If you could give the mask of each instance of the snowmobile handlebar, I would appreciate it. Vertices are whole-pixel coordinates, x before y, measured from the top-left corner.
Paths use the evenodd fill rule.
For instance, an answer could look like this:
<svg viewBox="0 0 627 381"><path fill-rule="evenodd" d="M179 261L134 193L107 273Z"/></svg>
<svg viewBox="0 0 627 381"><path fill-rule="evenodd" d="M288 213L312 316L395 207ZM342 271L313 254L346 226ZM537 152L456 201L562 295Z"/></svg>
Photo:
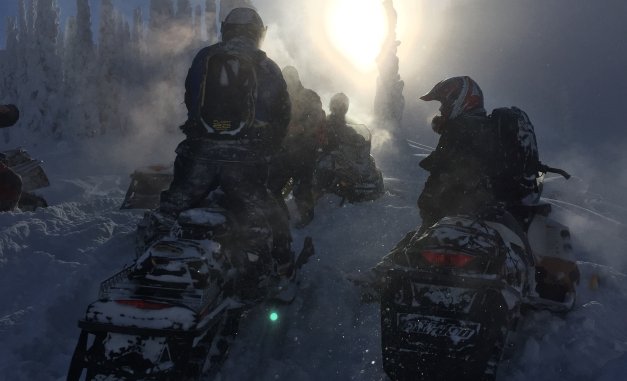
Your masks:
<svg viewBox="0 0 627 381"><path fill-rule="evenodd" d="M540 163L539 167L539 171L545 173L553 173L558 174L562 176L566 179L570 179L571 175L567 172L561 169L550 167L544 164Z"/></svg>

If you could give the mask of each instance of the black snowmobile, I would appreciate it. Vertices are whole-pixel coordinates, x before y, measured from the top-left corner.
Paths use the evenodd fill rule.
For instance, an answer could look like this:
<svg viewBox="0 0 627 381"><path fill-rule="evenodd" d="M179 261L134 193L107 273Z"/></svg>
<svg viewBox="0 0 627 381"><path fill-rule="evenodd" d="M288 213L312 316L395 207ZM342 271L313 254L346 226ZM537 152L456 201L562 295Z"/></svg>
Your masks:
<svg viewBox="0 0 627 381"><path fill-rule="evenodd" d="M32 158L24 149L19 148L0 152L0 162L4 164L21 177L22 183L22 187L19 201L17 207L23 211L33 211L40 207L47 207L48 205L45 199L33 191L49 186L50 182L42 167L42 161Z"/></svg>
<svg viewBox="0 0 627 381"><path fill-rule="evenodd" d="M371 133L365 125L348 123L348 127L352 128L355 132L349 141L343 141L337 149L322 155L317 161L314 176L314 188L317 195L325 193L333 193L350 202L358 202L374 200L383 194L384 188L382 173L377 167L374 159L371 154Z"/></svg>
<svg viewBox="0 0 627 381"><path fill-rule="evenodd" d="M289 303L294 297L295 272L290 284L281 283L276 276L268 275L268 264L257 257L242 250L242 237L251 234L246 224L246 216L237 216L220 207L218 203L211 203L206 206L188 210L180 214L174 225L156 212L147 212L138 227L138 256L133 264L101 283L98 300L89 305L85 316L79 323L81 334L73 356L68 375L68 381L109 379L122 380L194 380L215 376L227 355L230 343L236 335L241 314L260 304ZM308 237L294 267L300 268L313 253L312 240ZM270 228L254 233L261 234L271 249L272 235Z"/></svg>
<svg viewBox="0 0 627 381"><path fill-rule="evenodd" d="M575 286L579 280L579 271L572 257L569 229L549 218L550 204L540 204L525 206L531 218L526 230L503 206L496 205L474 215L463 215L446 217L422 231L407 234L376 269L380 276L383 367L392 380L495 380L498 364L512 343L511 339L521 318L521 311L528 307L564 312L573 308L575 300Z"/></svg>

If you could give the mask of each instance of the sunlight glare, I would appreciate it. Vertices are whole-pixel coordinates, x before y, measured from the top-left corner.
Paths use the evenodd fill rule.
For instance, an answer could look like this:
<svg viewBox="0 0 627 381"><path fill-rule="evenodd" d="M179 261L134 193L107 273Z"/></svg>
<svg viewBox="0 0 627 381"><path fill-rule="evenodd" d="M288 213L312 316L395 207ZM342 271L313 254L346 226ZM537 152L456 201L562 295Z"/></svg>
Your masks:
<svg viewBox="0 0 627 381"><path fill-rule="evenodd" d="M343 55L357 68L362 71L368 71L375 67L377 55L386 36L387 22L385 11L380 0L337 0L330 6L327 18L327 33L335 48Z"/></svg>

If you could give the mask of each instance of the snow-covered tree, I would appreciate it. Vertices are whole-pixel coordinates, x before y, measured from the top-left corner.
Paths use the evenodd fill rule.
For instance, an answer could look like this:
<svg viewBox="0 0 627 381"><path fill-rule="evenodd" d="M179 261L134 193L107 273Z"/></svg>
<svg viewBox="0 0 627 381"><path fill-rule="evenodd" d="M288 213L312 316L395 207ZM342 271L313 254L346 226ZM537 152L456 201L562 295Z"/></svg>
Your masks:
<svg viewBox="0 0 627 381"><path fill-rule="evenodd" d="M65 134L81 136L91 135L98 122L97 94L98 84L96 80L96 63L94 57L95 50L91 25L91 11L87 0L77 0L77 15L68 19L66 26L63 61L64 73L64 98L69 101L65 103Z"/></svg>
<svg viewBox="0 0 627 381"><path fill-rule="evenodd" d="M173 2L170 0L150 0L149 15L149 29L152 31L167 29L174 18L175 13L174 8Z"/></svg>
<svg viewBox="0 0 627 381"><path fill-rule="evenodd" d="M188 23L192 16L192 8L190 0L178 0L177 3L176 18L177 22L182 23Z"/></svg>
<svg viewBox="0 0 627 381"><path fill-rule="evenodd" d="M385 0L383 4L386 11L388 22L388 32L380 53L377 60L379 71L379 76L377 79L377 88L374 105L374 112L377 125L387 129L393 139L401 140L400 131L402 118L405 102L403 94L404 83L399 74L399 60L397 56L397 48L400 43L396 39L397 14L394 8L392 0Z"/></svg>
<svg viewBox="0 0 627 381"><path fill-rule="evenodd" d="M6 48L0 57L0 76L2 79L2 86L0 96L2 102L15 102L11 100L17 99L17 92L16 85L17 81L16 74L18 70L18 63L17 56L19 45L18 36L17 21L15 17L8 17L6 21L7 25L6 32Z"/></svg>
<svg viewBox="0 0 627 381"><path fill-rule="evenodd" d="M60 100L62 77L61 60L57 51L57 40L59 36L59 10L55 0L37 0L35 9L34 18L32 22L33 38L30 50L26 59L34 64L28 68L28 77L23 85L29 98L27 103L22 105L22 121L30 129L34 131L40 131L47 135L51 134L57 137L60 132L57 121L58 113L58 105ZM24 96L20 96L21 100L24 100Z"/></svg>
<svg viewBox="0 0 627 381"><path fill-rule="evenodd" d="M205 11L205 22L206 28L208 45L217 42L218 38L218 31L217 27L219 23L218 22L216 0L206 0Z"/></svg>
<svg viewBox="0 0 627 381"><path fill-rule="evenodd" d="M202 9L200 5L197 5L194 11L193 28L194 41L194 45L198 46L201 44L202 38Z"/></svg>

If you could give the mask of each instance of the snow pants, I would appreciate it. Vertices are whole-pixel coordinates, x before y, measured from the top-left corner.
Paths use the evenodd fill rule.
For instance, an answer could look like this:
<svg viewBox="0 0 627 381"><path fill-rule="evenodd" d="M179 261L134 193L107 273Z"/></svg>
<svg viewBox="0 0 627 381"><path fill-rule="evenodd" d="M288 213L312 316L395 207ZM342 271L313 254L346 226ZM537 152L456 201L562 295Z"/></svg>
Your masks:
<svg viewBox="0 0 627 381"><path fill-rule="evenodd" d="M161 194L159 212L175 216L187 209L202 205L211 192L218 189L223 193L223 206L238 216L243 216L249 232L252 232L251 237L246 237L247 251L262 254L267 243L261 234L253 237L255 231L261 231L269 225L272 231L273 243L271 254L278 266L293 261L293 254L291 250L291 234L287 218L279 204L266 187L268 168L266 162L238 161L219 155L212 157L204 152L197 156L185 149L177 149L177 155L174 166L174 177L170 187Z"/></svg>

